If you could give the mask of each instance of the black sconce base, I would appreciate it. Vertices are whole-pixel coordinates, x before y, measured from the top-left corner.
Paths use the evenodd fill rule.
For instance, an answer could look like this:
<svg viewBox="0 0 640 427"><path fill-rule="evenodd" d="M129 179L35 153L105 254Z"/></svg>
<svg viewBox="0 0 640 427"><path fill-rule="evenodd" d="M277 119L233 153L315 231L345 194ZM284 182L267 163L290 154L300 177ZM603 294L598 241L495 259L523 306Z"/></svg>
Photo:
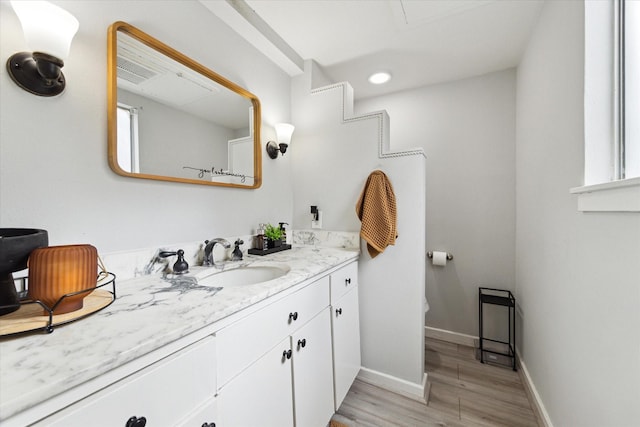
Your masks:
<svg viewBox="0 0 640 427"><path fill-rule="evenodd" d="M278 155L279 152L283 154L284 155L288 147L288 144L280 143L279 146L276 142L272 141L268 141L266 145L266 150L268 154L271 159L275 159L279 156Z"/></svg>
<svg viewBox="0 0 640 427"><path fill-rule="evenodd" d="M60 69L64 65L63 61L53 56L41 53L20 52L13 55L7 60L6 67L10 77L15 83L23 89L35 95L47 97L56 96L63 92L66 84L65 78Z"/></svg>

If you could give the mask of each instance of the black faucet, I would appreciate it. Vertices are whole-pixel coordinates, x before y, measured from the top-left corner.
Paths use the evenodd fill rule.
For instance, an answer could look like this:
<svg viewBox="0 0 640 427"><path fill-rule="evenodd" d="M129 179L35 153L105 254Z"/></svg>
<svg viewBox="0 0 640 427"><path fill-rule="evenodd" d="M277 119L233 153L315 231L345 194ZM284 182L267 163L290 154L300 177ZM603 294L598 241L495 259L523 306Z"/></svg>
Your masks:
<svg viewBox="0 0 640 427"><path fill-rule="evenodd" d="M229 249L231 246L229 242L225 239L221 238L214 238L216 239L205 240L205 242L203 266L216 266L213 257L213 249L216 244L221 244L225 249Z"/></svg>

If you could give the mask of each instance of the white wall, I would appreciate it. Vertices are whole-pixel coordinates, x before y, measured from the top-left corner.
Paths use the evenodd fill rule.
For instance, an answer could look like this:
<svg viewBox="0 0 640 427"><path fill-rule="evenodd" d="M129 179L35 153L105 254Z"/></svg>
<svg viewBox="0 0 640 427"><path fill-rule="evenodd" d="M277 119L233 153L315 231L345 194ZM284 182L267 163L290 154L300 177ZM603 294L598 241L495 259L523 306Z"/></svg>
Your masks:
<svg viewBox="0 0 640 427"><path fill-rule="evenodd" d="M429 306L426 321L427 326L478 336L478 286L485 286L515 290L515 69L510 69L472 78L359 101L356 105L356 111L361 112L385 108L390 116L391 143L395 148L422 146L427 157L426 178L426 247L428 251L448 251L454 255L454 260L445 267L434 267L429 261L426 271L426 294ZM504 313L489 311L485 317L488 329L494 331L497 338L506 339L506 318Z"/></svg>
<svg viewBox="0 0 640 427"><path fill-rule="evenodd" d="M261 100L263 115L263 140L274 139L273 123L290 120L290 78L198 2L182 1L54 1L75 15L81 23L63 70L67 79L67 90L60 96L48 99L32 95L17 87L10 79L3 65L0 72L0 227L37 227L49 230L50 244L91 243L103 252L158 246L168 243L196 241L219 236L247 235L260 222L291 222L290 168L288 161L263 161L263 186L257 190L242 190L139 180L118 176L109 169L107 162L106 38L108 25L118 20L126 21L251 91ZM18 19L6 0L0 1L0 56L4 62L14 52L27 50Z"/></svg>
<svg viewBox="0 0 640 427"><path fill-rule="evenodd" d="M583 122L584 4L576 1L553 1L546 4L518 71L517 88L517 134L516 167L517 175L516 262L517 292L524 316L523 327L522 358L554 426L636 426L640 415L640 269L640 215L632 213L579 213L575 196L569 195L569 188L583 185L584 141Z"/></svg>
<svg viewBox="0 0 640 427"><path fill-rule="evenodd" d="M310 205L316 205L324 212L323 225L326 230L351 231L360 232L360 224L354 208L368 176L375 169L384 170L393 186L398 210L398 238L395 244L372 260L362 244L359 265L359 289L362 371L368 381L419 397L424 396L424 269L425 201L424 196L425 160L421 153L391 158L379 158L379 142L388 143L388 118L383 111L360 117L352 117L353 103L352 90L347 83L320 88L312 94L312 82L327 81L312 74L312 63L308 61L305 75L293 79L292 115L296 126L290 155L293 160L294 221L296 228L310 228L309 215Z"/></svg>

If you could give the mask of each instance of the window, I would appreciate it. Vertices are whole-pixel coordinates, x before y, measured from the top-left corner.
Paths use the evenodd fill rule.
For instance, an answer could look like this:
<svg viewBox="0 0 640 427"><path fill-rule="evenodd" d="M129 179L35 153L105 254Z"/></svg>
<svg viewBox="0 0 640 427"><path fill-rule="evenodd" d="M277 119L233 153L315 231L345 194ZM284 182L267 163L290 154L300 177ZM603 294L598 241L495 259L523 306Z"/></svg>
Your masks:
<svg viewBox="0 0 640 427"><path fill-rule="evenodd" d="M117 154L118 164L122 170L132 173L139 173L139 155L138 132L138 112L136 108L119 103L117 109L117 147L118 152Z"/></svg>
<svg viewBox="0 0 640 427"><path fill-rule="evenodd" d="M619 179L640 177L640 2L636 0L620 0L619 5L619 25L621 36L619 45L621 62L620 67L620 87L619 92L622 96L620 101L621 115L621 137L619 143Z"/></svg>
<svg viewBox="0 0 640 427"><path fill-rule="evenodd" d="M585 12L584 115L585 161L584 186L571 189L571 193L578 194L578 209L582 211L615 211L640 212L640 92L640 1L633 0L584 1Z"/></svg>

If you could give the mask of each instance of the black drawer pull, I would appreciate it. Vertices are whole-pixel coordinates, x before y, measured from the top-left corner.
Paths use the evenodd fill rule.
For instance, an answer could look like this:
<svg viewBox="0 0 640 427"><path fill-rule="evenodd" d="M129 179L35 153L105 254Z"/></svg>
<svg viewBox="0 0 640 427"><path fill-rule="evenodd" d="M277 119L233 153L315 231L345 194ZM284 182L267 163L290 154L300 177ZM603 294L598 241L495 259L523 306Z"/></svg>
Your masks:
<svg viewBox="0 0 640 427"><path fill-rule="evenodd" d="M139 418L135 416L131 416L126 423L126 427L145 427L146 423L146 419L145 417L141 417Z"/></svg>
<svg viewBox="0 0 640 427"><path fill-rule="evenodd" d="M214 423L205 423L207 422L203 423L201 427L216 427L216 424Z"/></svg>
<svg viewBox="0 0 640 427"><path fill-rule="evenodd" d="M346 280L345 278L345 285L351 284L351 278L347 278Z"/></svg>
<svg viewBox="0 0 640 427"><path fill-rule="evenodd" d="M292 355L292 350L290 349L288 350L284 350L283 353L282 358L283 356L283 363L285 359L291 359Z"/></svg>
<svg viewBox="0 0 640 427"><path fill-rule="evenodd" d="M339 308L335 310L336 314L336 316L341 315L342 313L342 308Z"/></svg>
<svg viewBox="0 0 640 427"><path fill-rule="evenodd" d="M298 317L298 312L294 312L289 314L289 322L296 321Z"/></svg>
<svg viewBox="0 0 640 427"><path fill-rule="evenodd" d="M306 339L302 338L304 339L298 340L297 346L298 344L298 348L304 348L306 345Z"/></svg>

